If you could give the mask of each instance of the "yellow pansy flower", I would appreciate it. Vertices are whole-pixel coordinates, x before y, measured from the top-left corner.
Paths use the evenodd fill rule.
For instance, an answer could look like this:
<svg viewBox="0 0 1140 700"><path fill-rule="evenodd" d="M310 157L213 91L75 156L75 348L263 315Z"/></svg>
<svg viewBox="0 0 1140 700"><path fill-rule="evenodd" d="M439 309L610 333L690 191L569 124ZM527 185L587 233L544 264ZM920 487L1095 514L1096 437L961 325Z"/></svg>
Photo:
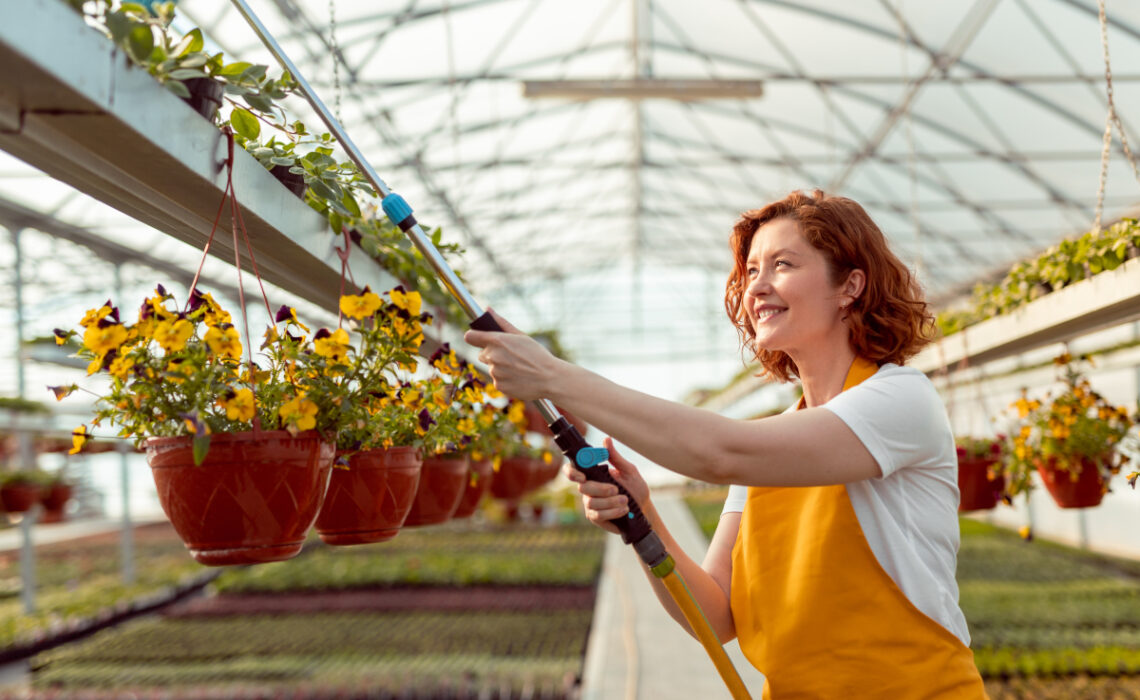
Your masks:
<svg viewBox="0 0 1140 700"><path fill-rule="evenodd" d="M68 454L73 455L79 453L85 445L88 440L86 425L80 425L72 432L72 441L73 445Z"/></svg>
<svg viewBox="0 0 1140 700"><path fill-rule="evenodd" d="M316 416L319 410L316 404L306 398L302 394L283 404L279 410L279 415L286 425L287 430L294 435L301 431L313 429L316 425Z"/></svg>
<svg viewBox="0 0 1140 700"><path fill-rule="evenodd" d="M366 287L361 295L345 295L340 298L339 307L344 314L355 319L363 319L373 315L379 309L383 302L379 295L372 292Z"/></svg>
<svg viewBox="0 0 1140 700"><path fill-rule="evenodd" d="M395 288L389 291L389 295L392 301L397 307L406 310L412 317L418 317L421 311L422 303L422 298L418 291L405 291L400 288Z"/></svg>
<svg viewBox="0 0 1140 700"><path fill-rule="evenodd" d="M241 359L243 349L236 327L230 325L226 326L211 326L205 334L204 340L212 354L221 358Z"/></svg>
<svg viewBox="0 0 1140 700"><path fill-rule="evenodd" d="M108 371L111 375L121 380L125 380L135 364L134 359L128 355L119 355L110 364Z"/></svg>
<svg viewBox="0 0 1140 700"><path fill-rule="evenodd" d="M101 327L97 324L89 325L84 334L84 346L101 357L106 355L110 351L116 349L127 340L127 330L120 324L112 324Z"/></svg>
<svg viewBox="0 0 1140 700"><path fill-rule="evenodd" d="M323 329L314 336L314 352L320 356L327 357L336 362L343 361L347 355L350 345L350 339L348 333L343 328L339 328L331 333Z"/></svg>
<svg viewBox="0 0 1140 700"><path fill-rule="evenodd" d="M256 412L253 392L250 388L246 387L237 390L230 398L219 400L219 404L226 410L226 415L228 419L233 420L248 421L252 419Z"/></svg>
<svg viewBox="0 0 1140 700"><path fill-rule="evenodd" d="M89 309L79 324L85 328L89 328L97 323L113 311L113 307L109 301L97 309Z"/></svg>
<svg viewBox="0 0 1140 700"><path fill-rule="evenodd" d="M177 352L182 350L193 333L193 325L185 319L177 319L177 320L161 322L155 327L154 338L166 352Z"/></svg>

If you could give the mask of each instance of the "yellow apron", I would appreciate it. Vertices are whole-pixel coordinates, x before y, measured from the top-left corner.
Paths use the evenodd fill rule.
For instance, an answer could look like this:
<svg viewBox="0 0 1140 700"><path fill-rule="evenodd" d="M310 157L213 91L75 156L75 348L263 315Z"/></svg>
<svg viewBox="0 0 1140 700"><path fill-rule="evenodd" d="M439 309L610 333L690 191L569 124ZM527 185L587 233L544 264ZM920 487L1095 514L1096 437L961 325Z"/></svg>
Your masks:
<svg viewBox="0 0 1140 700"><path fill-rule="evenodd" d="M731 608L741 649L750 662L767 676L763 697L776 700L873 698L897 700L985 698L985 691L970 649L942 625L917 609L883 569L866 541L844 485L787 488L750 487L732 557ZM844 391L874 374L878 367L859 357L848 371Z"/></svg>

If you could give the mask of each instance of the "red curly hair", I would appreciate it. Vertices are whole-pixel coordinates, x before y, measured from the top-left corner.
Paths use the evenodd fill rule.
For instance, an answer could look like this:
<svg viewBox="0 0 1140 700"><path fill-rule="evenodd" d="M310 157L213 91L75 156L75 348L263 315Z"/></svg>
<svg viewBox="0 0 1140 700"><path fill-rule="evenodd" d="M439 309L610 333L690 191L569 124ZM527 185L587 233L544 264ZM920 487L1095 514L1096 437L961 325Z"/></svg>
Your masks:
<svg viewBox="0 0 1140 700"><path fill-rule="evenodd" d="M831 283L838 286L853 269L863 270L866 277L865 291L846 309L850 343L856 354L878 364L891 363L902 365L932 339L934 324L920 286L912 273L890 250L884 235L860 205L851 199L828 195L817 189L809 194L799 190L760 209L745 212L734 226L730 241L735 264L726 285L725 309L741 338L742 347L753 352L769 376L785 382L798 375L797 367L787 353L754 347L755 332L742 305L748 282L746 261L754 235L761 226L776 219L786 218L796 222L800 232L811 245L822 253L827 261Z"/></svg>

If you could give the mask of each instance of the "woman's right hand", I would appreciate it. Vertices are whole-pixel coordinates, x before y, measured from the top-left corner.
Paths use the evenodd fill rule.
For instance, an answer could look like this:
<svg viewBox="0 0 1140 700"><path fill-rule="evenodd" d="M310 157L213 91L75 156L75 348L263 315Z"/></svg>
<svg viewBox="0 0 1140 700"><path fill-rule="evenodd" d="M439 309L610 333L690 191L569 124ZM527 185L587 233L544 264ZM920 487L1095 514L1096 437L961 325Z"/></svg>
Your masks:
<svg viewBox="0 0 1140 700"><path fill-rule="evenodd" d="M609 521L626 516L629 511L626 497L620 494L616 486L610 483L587 480L585 474L567 461L563 469L567 478L578 485L578 491L581 496L587 519L605 530L616 534L620 531ZM633 464L617 453L611 438L606 437L603 444L609 452L610 475L638 502L643 511L647 508L650 494L648 485Z"/></svg>

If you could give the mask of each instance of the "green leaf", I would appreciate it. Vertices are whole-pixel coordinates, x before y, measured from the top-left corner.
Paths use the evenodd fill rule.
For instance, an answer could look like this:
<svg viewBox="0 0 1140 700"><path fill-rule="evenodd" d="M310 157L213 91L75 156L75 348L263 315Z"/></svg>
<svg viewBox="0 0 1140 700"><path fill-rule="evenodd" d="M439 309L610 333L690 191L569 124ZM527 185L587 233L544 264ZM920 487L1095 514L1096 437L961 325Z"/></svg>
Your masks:
<svg viewBox="0 0 1140 700"><path fill-rule="evenodd" d="M128 13L132 13L149 17L151 13L149 11L143 4L132 2L123 2L120 7L121 11Z"/></svg>
<svg viewBox="0 0 1140 700"><path fill-rule="evenodd" d="M210 436L207 434L196 434L193 439L192 444L192 452L195 465L200 467L206 456L210 446Z"/></svg>
<svg viewBox="0 0 1140 700"><path fill-rule="evenodd" d="M239 107L234 107L231 113L230 122L236 132L248 139L253 140L257 139L260 133L260 121L249 111Z"/></svg>
<svg viewBox="0 0 1140 700"><path fill-rule="evenodd" d="M127 47L133 58L140 63L145 63L153 51L154 45L154 36L149 25L141 24L137 24L130 29L127 38Z"/></svg>
<svg viewBox="0 0 1140 700"><path fill-rule="evenodd" d="M163 83L168 90L174 94L184 99L188 99L191 96L189 91L183 83L176 80L170 80Z"/></svg>
<svg viewBox="0 0 1140 700"><path fill-rule="evenodd" d="M310 187L317 196L327 201L335 209L344 215L349 216L352 214L340 202L340 196L328 184L321 180L316 178L311 179L307 178Z"/></svg>
<svg viewBox="0 0 1140 700"><path fill-rule="evenodd" d="M353 217L360 217L362 213L355 199L350 192L346 191L342 197L341 202L343 205Z"/></svg>
<svg viewBox="0 0 1140 700"><path fill-rule="evenodd" d="M209 58L206 53L198 52L181 57L179 63L182 68L200 68L204 70L208 70Z"/></svg>
<svg viewBox="0 0 1140 700"><path fill-rule="evenodd" d="M123 45L134 23L121 11L109 13L106 17L106 23L112 39L115 44L119 45Z"/></svg>
<svg viewBox="0 0 1140 700"><path fill-rule="evenodd" d="M277 156L269 157L270 162L275 165L286 166L291 166L295 163L295 159L290 157Z"/></svg>
<svg viewBox="0 0 1140 700"><path fill-rule="evenodd" d="M209 78L202 70L183 68L179 68L168 73L168 77L175 80L183 80L203 78Z"/></svg>
<svg viewBox="0 0 1140 700"><path fill-rule="evenodd" d="M218 71L218 75L238 77L242 75L253 64L246 62L234 62L223 67Z"/></svg>
<svg viewBox="0 0 1140 700"><path fill-rule="evenodd" d="M264 112L273 112L273 104L270 100L259 94L254 93L244 94L243 98L248 105L254 109Z"/></svg>
<svg viewBox="0 0 1140 700"><path fill-rule="evenodd" d="M204 47L204 42L201 30L197 28L185 35L178 45L174 49L172 52L175 56L183 57L196 52L201 52Z"/></svg>

